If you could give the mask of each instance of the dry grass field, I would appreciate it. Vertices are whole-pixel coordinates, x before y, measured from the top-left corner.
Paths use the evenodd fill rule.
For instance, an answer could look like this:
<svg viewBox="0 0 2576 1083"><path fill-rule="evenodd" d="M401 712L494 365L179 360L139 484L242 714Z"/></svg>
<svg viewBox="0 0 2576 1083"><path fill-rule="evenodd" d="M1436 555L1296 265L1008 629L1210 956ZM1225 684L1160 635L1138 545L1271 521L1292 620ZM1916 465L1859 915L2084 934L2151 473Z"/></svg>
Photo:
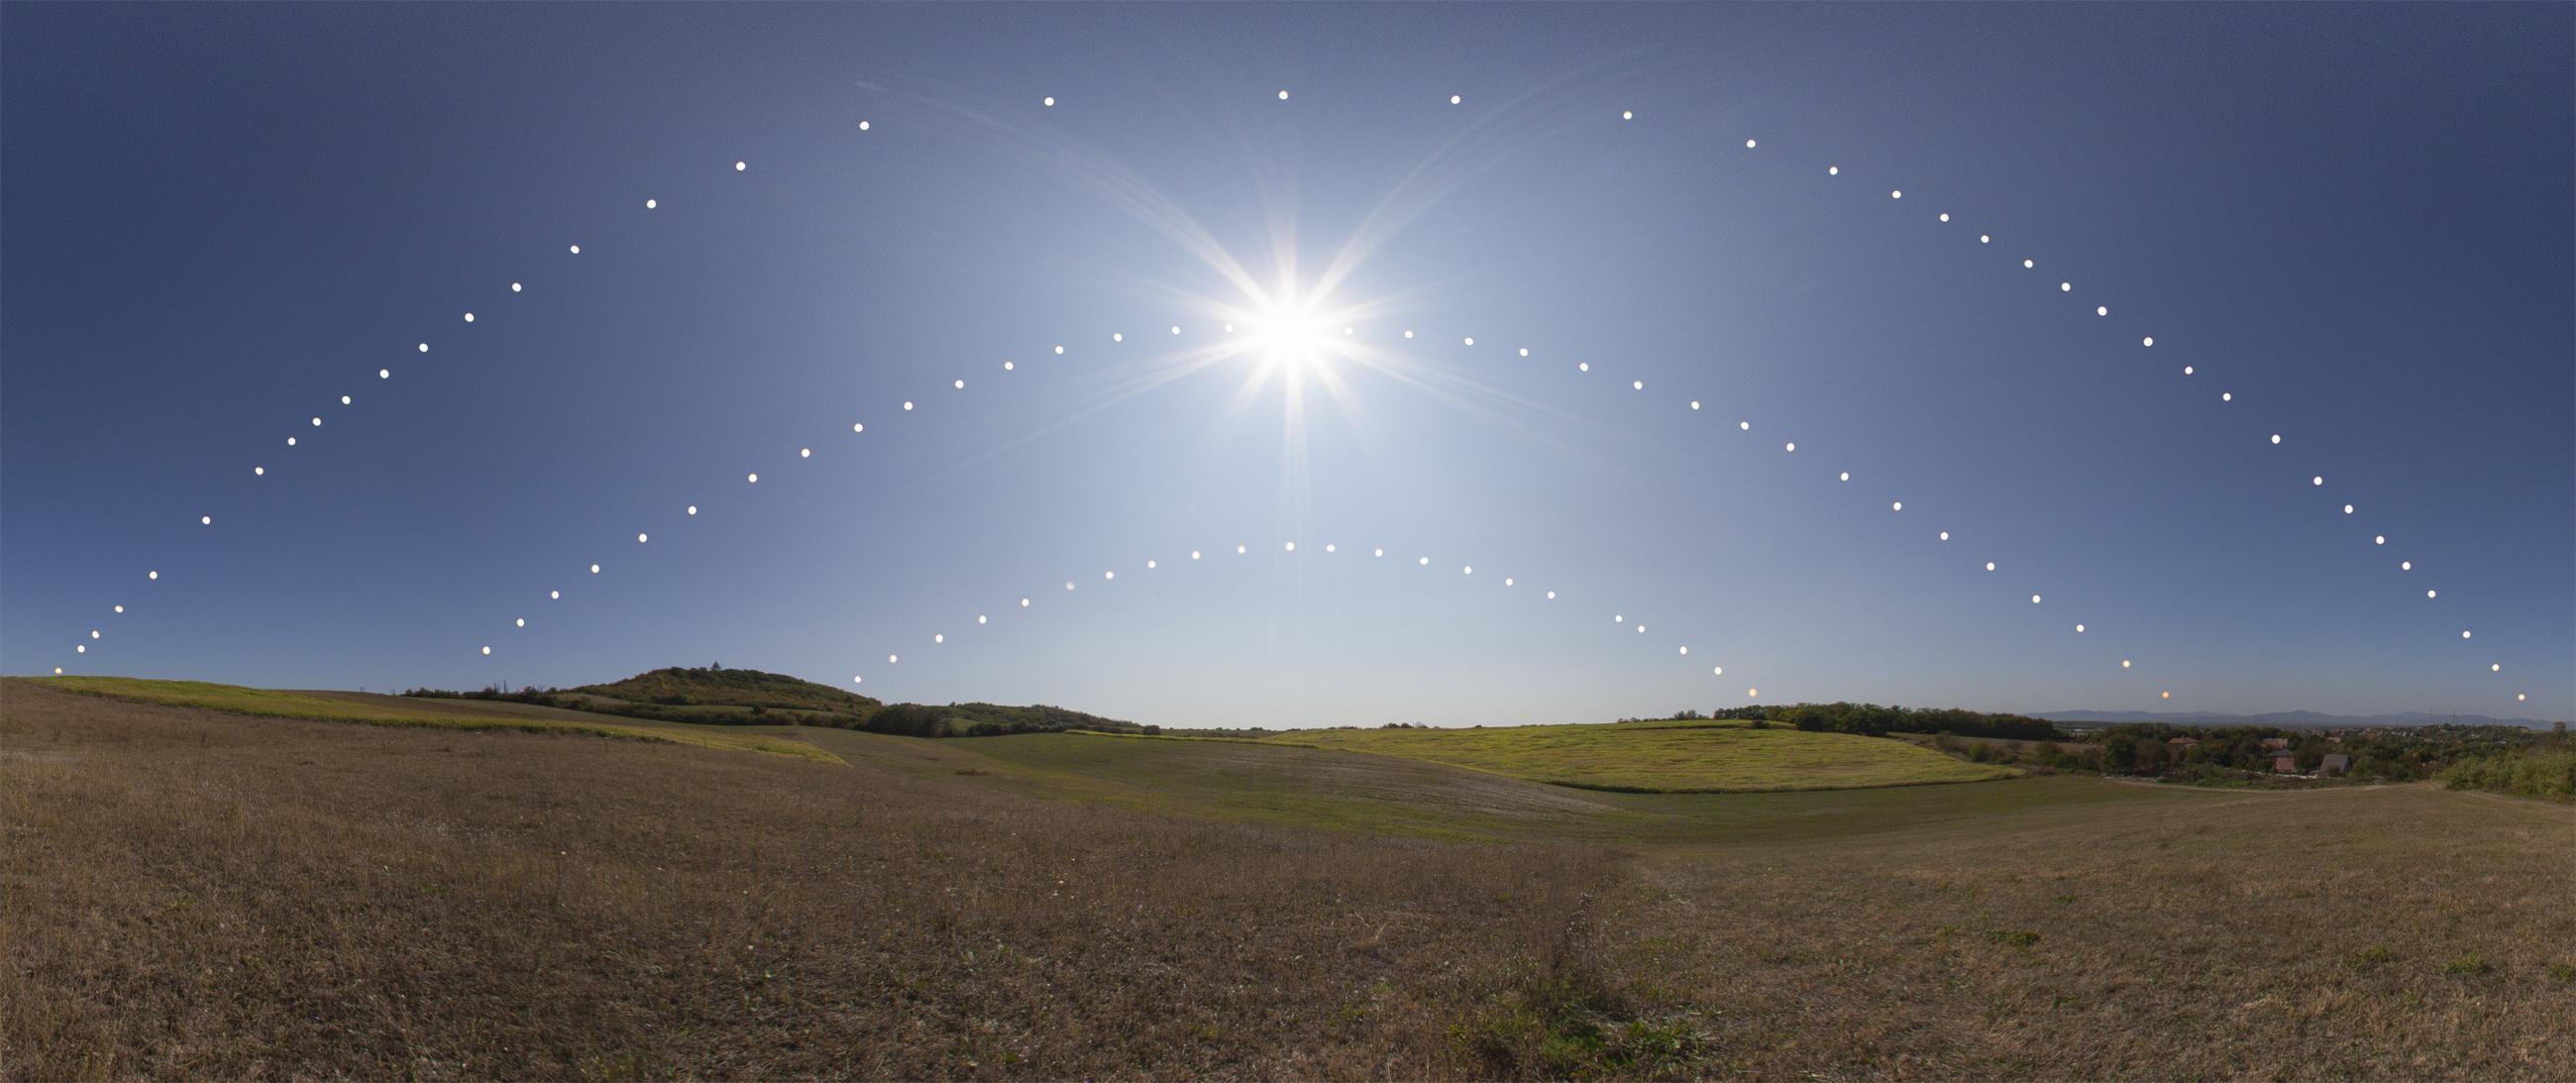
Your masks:
<svg viewBox="0 0 2576 1083"><path fill-rule="evenodd" d="M0 680L0 1078L203 1077L1747 1077L2568 1078L2576 1075L2576 809L2420 787L2223 795L2064 777L1853 791L1726 795L1590 793L1406 759L1232 742L1139 741L1064 735L928 741L845 731L800 732L847 764L558 733L348 725L111 700Z"/></svg>
<svg viewBox="0 0 2576 1083"><path fill-rule="evenodd" d="M1269 742L1415 758L1565 786L1645 792L1702 793L1861 788L1993 780L2016 774L2011 768L1967 762L1906 743L1841 734L1772 727L1756 728L1743 721L1703 721L1578 725L1541 725L1466 729L1393 728L1298 731L1267 738Z"/></svg>

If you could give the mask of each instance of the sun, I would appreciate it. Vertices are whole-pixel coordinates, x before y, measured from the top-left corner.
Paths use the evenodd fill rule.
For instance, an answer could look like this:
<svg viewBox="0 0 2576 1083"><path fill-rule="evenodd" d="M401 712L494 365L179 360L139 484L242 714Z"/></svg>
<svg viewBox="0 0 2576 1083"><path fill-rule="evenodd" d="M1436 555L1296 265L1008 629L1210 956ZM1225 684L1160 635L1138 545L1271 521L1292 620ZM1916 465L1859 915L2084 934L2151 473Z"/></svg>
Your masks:
<svg viewBox="0 0 2576 1083"><path fill-rule="evenodd" d="M1300 371L1322 366L1335 341L1329 318L1310 305L1291 299L1257 306L1244 318L1242 353L1264 365Z"/></svg>

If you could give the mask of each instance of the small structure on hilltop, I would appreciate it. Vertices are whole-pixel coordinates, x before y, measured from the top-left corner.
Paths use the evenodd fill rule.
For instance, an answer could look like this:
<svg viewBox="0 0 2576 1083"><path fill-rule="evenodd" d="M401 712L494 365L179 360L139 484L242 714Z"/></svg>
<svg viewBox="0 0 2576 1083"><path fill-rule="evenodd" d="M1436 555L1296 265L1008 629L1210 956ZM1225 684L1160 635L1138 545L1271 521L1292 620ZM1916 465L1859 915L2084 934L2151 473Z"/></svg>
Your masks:
<svg viewBox="0 0 2576 1083"><path fill-rule="evenodd" d="M2295 757L2286 753L2276 756L2273 761L2272 769L2275 773L2286 774L2297 774Z"/></svg>
<svg viewBox="0 0 2576 1083"><path fill-rule="evenodd" d="M2346 775L2349 770L2349 755L2340 753L2323 755L2319 769L2319 775Z"/></svg>

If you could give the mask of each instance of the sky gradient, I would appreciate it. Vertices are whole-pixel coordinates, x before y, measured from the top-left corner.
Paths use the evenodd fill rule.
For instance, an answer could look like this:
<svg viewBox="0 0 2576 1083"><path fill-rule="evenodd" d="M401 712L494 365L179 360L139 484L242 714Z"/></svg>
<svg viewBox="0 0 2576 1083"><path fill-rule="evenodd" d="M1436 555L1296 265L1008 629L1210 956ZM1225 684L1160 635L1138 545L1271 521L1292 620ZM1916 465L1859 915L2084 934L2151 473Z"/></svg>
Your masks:
<svg viewBox="0 0 2576 1083"><path fill-rule="evenodd" d="M2576 13L2563 6L259 6L9 5L0 27L0 670L186 677L285 687L566 685L705 661L794 673L895 700L1041 702L1175 725L1557 722L1814 698L2005 710L2432 711L2565 719L2576 687ZM1215 359L1240 290L1176 236L1186 223L1272 288L1285 251L1309 284L1355 234L1371 243L1327 307L1357 306L1349 347L1305 374L1302 415L1258 348Z"/></svg>

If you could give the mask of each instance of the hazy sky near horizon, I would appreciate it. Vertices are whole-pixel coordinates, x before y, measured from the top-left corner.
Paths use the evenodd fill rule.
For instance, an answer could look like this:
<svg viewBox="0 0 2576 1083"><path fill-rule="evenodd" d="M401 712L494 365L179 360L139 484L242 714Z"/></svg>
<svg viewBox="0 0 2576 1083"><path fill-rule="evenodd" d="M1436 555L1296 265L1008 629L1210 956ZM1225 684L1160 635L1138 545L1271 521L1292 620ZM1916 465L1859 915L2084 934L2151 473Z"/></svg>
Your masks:
<svg viewBox="0 0 2576 1083"><path fill-rule="evenodd" d="M0 10L0 667L316 687L583 683L706 661L788 672L895 700L1044 702L1173 725L1583 721L1691 707L1838 698L2006 710L2435 711L2565 719L2576 699L2576 17L2567 5L883 6L10 4ZM1274 363L1230 258L1269 293L1312 286L1352 237L1366 250L1307 323L1324 341L1308 365Z"/></svg>

